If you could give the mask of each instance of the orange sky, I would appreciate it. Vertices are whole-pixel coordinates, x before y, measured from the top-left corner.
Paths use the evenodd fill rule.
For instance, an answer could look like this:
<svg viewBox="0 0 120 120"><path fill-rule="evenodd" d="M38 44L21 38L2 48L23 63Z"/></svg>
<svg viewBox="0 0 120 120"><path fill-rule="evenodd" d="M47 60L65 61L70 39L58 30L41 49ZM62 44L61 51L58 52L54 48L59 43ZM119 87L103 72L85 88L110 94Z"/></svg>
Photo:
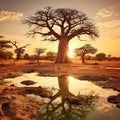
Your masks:
<svg viewBox="0 0 120 120"><path fill-rule="evenodd" d="M72 49L83 46L85 44L89 44L89 43L94 47L98 49L97 53L102 52L107 53L105 54L110 54L113 56L120 56L120 0L59 0L61 1L55 0L0 0L0 35L4 35L6 39L15 40L19 41L19 46L24 45L30 43L31 45L26 48L26 53L33 54L34 52L34 48L38 48L39 47L43 48L47 48L47 51L53 51L57 52L58 41L51 44L51 42L46 42L40 41L41 37L39 36L34 39L29 37L30 38L26 38L25 35L28 31L29 29L27 25L23 24L21 24L21 20L25 19L36 12L38 10L47 6L51 6L56 8L61 7L73 8L81 11L87 14L88 17L93 19L99 31L100 37L93 40L86 36L82 37L88 41L80 41L76 39L72 40L71 41L69 45Z"/></svg>

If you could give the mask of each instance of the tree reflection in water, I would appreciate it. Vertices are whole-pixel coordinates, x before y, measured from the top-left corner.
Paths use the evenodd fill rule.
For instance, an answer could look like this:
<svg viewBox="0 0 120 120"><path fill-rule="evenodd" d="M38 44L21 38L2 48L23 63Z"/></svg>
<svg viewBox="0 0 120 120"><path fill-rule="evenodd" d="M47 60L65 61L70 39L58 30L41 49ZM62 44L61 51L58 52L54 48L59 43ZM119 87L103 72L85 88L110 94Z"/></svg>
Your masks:
<svg viewBox="0 0 120 120"><path fill-rule="evenodd" d="M91 113L94 109L95 102L98 97L96 96L91 95L85 96L87 95L83 96L81 96L85 98L84 100L84 104L81 105L77 104L72 104L67 101L69 100L66 100L66 98L72 96L77 97L75 98L81 97L80 95L76 96L69 91L69 77L67 76L59 76L58 79L59 89L56 94L53 95L51 99L50 99L48 103L43 103L40 107L39 114L38 112L37 120L85 120L85 119L89 113Z"/></svg>

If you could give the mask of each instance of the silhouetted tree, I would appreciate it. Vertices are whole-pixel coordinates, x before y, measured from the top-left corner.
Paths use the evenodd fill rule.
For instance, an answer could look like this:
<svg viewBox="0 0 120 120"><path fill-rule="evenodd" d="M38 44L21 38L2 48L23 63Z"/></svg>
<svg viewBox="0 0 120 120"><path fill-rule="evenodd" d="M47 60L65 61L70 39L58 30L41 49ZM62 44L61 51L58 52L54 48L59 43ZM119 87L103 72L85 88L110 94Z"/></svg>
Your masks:
<svg viewBox="0 0 120 120"><path fill-rule="evenodd" d="M110 62L111 60L111 54L108 54L107 57Z"/></svg>
<svg viewBox="0 0 120 120"><path fill-rule="evenodd" d="M33 15L24 21L23 23L27 24L34 29L30 30L28 34L33 36L37 34L39 34L45 37L45 40L50 41L59 41L58 51L56 59L56 63L67 63L71 62L70 59L67 54L69 50L68 45L70 40L77 36L79 39L81 35L86 35L84 34L91 36L92 38L94 37L98 37L98 32L92 21L83 13L74 9L66 8L62 8L54 9L50 7L45 8L47 9L40 10L38 11Z"/></svg>
<svg viewBox="0 0 120 120"><path fill-rule="evenodd" d="M46 55L46 59L51 60L55 60L56 54L55 52L49 51L48 51Z"/></svg>
<svg viewBox="0 0 120 120"><path fill-rule="evenodd" d="M98 53L95 57L95 59L101 61L106 59L106 54L104 53Z"/></svg>
<svg viewBox="0 0 120 120"><path fill-rule="evenodd" d="M5 37L1 36L0 37L0 51L2 51L8 48L12 48L11 44L10 46L10 41L2 39L3 38Z"/></svg>
<svg viewBox="0 0 120 120"><path fill-rule="evenodd" d="M97 51L97 49L93 47L89 44L85 44L85 45L79 48L76 48L75 50L76 56L81 56L82 60L82 63L85 63L85 55L88 54L95 54Z"/></svg>
<svg viewBox="0 0 120 120"><path fill-rule="evenodd" d="M11 59L13 57L13 53L10 51L0 51L0 59Z"/></svg>
<svg viewBox="0 0 120 120"><path fill-rule="evenodd" d="M35 52L37 55L37 63L39 63L40 55L44 53L46 49L44 48L35 48Z"/></svg>
<svg viewBox="0 0 120 120"><path fill-rule="evenodd" d="M114 57L116 56L112 57L111 56L111 60L117 60L115 61L120 60L120 57Z"/></svg>
<svg viewBox="0 0 120 120"><path fill-rule="evenodd" d="M25 51L25 49L23 48L25 48L29 45L31 44L27 44L21 47L18 47L17 42L15 41L12 42L11 40L12 45L14 45L16 49L15 50L16 56L16 60L18 60L22 57L21 56Z"/></svg>
<svg viewBox="0 0 120 120"><path fill-rule="evenodd" d="M31 59L30 58L30 55L26 53L23 58L27 60Z"/></svg>

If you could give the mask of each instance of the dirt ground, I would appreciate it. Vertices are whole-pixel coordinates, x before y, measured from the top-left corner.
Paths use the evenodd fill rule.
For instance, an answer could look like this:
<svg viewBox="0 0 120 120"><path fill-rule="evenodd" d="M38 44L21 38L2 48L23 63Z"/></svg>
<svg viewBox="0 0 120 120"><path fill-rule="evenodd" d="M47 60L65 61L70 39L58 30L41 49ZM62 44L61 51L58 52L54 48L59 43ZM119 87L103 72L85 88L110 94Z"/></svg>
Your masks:
<svg viewBox="0 0 120 120"><path fill-rule="evenodd" d="M19 73L18 76L21 72L22 73L29 71L28 72L31 70L35 71L39 71L43 73L43 75L47 73L48 71L48 74L66 74L79 75L96 74L102 74L110 76L116 76L120 77L120 70L118 69L105 69L108 67L119 67L120 69L120 61L87 61L87 63L86 64L82 64L81 61L78 61L74 60L73 63L69 64L55 64L54 61L49 61L43 60L38 64L37 64L33 61L28 61L22 60L18 61L14 64L13 65L13 60L8 60L6 61L2 61L0 65L0 74L1 78L0 79L2 79L2 77L6 77L3 75L5 75L16 72L16 74Z"/></svg>
<svg viewBox="0 0 120 120"><path fill-rule="evenodd" d="M73 63L67 64L56 64L52 61L46 61L42 60L39 64L37 64L33 61L23 61L25 60L18 61L14 64L13 60L6 61L2 60L4 61L0 61L0 79L1 81L6 78L10 78L22 75L24 73L33 72L38 71L40 75L47 76L55 76L66 75L70 75L78 78L82 80L84 80L86 79L91 81L105 88L111 88L118 91L119 95L118 95L120 100L120 69L115 69L109 67L120 68L120 61L87 61L87 63L85 64L81 64L81 61L76 61L75 59ZM11 89L10 87L2 85L0 85L0 94L4 96L6 94L8 94L9 97L10 92L5 92L4 94L4 89ZM4 116L2 113L3 108L0 108L0 115L1 120L7 120L11 119L10 116ZM33 117L37 112L38 111L33 109L33 111L31 109L32 117ZM28 101L32 104L33 100L31 103L30 100L24 100L24 101L27 105ZM31 116L30 115L26 117L26 120L30 120L32 118L30 118ZM21 98L21 102L24 98L24 94ZM38 109L38 105L37 104L34 108ZM15 99L19 98L18 96L14 96ZM120 101L118 103L117 101L118 108L120 104ZM113 102L114 104L113 95L112 97ZM0 107L2 106L2 103L0 103ZM20 94L16 94L20 96L22 95ZM21 120L25 120L23 119L21 118ZM33 103L36 104L36 103L37 102ZM15 87L14 89L16 89ZM9 98L11 98L10 96ZM34 110L35 112L33 112ZM34 113L34 115L32 114ZM108 68L110 69L107 69ZM19 100L20 102L20 99Z"/></svg>

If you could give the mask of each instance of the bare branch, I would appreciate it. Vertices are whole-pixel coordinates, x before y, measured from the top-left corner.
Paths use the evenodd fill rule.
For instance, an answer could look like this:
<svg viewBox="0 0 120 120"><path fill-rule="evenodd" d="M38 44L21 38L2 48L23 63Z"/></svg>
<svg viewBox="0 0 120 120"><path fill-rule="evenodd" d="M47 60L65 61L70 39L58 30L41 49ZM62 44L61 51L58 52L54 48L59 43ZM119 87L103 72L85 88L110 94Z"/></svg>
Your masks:
<svg viewBox="0 0 120 120"><path fill-rule="evenodd" d="M16 46L17 42L17 41L10 41L10 43L16 47L17 50L18 48L17 44Z"/></svg>
<svg viewBox="0 0 120 120"><path fill-rule="evenodd" d="M12 43L16 48L17 49L22 49L30 45L31 44L27 44L21 47L18 47L17 44L19 42L15 41L10 41L11 45Z"/></svg>
<svg viewBox="0 0 120 120"><path fill-rule="evenodd" d="M53 42L58 40L58 39L52 36L46 38L42 41L49 41Z"/></svg>
<svg viewBox="0 0 120 120"><path fill-rule="evenodd" d="M79 35L77 36L80 41L88 41L86 40L82 40Z"/></svg>
<svg viewBox="0 0 120 120"><path fill-rule="evenodd" d="M31 44L27 44L25 45L19 48L22 48L20 49L25 48Z"/></svg>

